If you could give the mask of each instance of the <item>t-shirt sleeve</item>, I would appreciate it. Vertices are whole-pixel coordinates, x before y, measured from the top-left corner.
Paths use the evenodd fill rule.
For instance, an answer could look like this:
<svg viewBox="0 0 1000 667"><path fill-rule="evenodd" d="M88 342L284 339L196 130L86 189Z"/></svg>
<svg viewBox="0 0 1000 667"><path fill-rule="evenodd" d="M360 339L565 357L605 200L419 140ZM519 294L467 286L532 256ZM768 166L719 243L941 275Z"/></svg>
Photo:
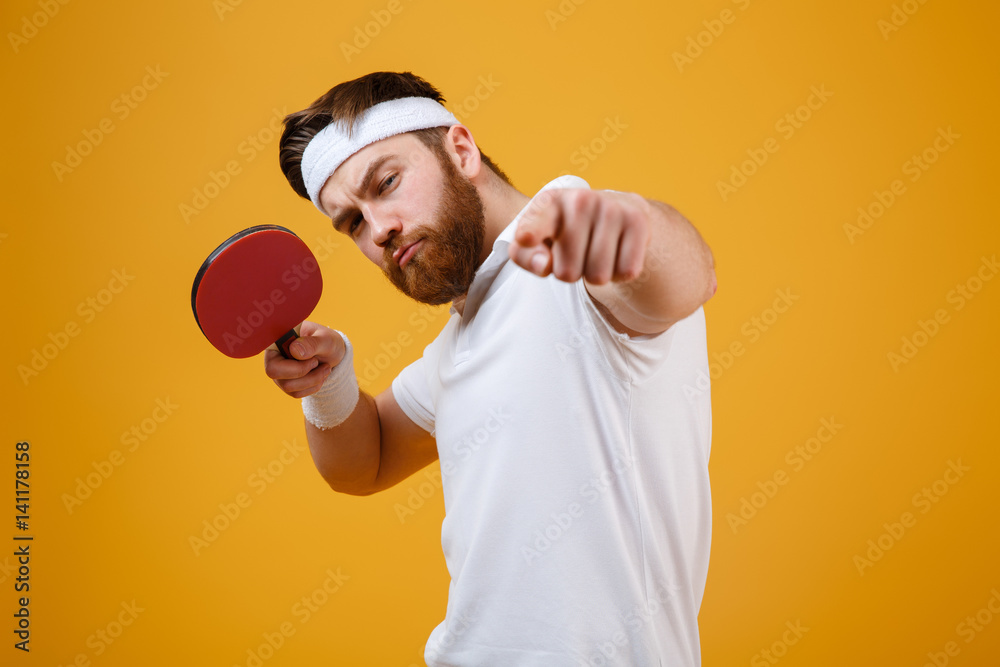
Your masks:
<svg viewBox="0 0 1000 667"><path fill-rule="evenodd" d="M435 432L435 421L434 402L426 372L426 361L427 349L425 355L404 368L393 381L391 386L394 398L404 413L415 423L434 436Z"/></svg>
<svg viewBox="0 0 1000 667"><path fill-rule="evenodd" d="M632 382L643 382L660 372L666 361L680 357L690 357L691 363L705 355L701 351L705 345L705 315L702 305L689 316L676 322L668 329L659 333L634 336L618 332L605 318L589 294L583 280L578 280L575 286L578 303L594 330L604 356L615 375L620 378Z"/></svg>

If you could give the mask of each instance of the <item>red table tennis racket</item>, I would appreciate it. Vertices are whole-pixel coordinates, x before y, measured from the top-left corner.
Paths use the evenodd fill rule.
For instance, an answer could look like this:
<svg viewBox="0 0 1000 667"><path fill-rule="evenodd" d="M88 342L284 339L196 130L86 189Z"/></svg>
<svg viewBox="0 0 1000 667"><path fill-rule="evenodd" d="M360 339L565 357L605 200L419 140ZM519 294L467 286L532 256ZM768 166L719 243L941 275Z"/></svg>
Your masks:
<svg viewBox="0 0 1000 667"><path fill-rule="evenodd" d="M287 348L298 336L298 327L311 313L319 302L322 289L322 279L318 263L307 245L288 229L274 225L260 225L243 230L229 238L210 254L197 273L192 290L191 301L196 321L207 339L221 352L232 358L245 358L257 355L273 344L286 358L292 358Z"/></svg>

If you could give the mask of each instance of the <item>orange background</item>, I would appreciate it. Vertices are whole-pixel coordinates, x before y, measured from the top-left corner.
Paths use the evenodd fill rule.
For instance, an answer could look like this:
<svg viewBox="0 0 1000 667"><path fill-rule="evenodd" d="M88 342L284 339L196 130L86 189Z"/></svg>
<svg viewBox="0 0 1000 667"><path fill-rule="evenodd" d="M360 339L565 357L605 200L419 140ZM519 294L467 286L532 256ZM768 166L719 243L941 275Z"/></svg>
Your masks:
<svg viewBox="0 0 1000 667"><path fill-rule="evenodd" d="M999 148L997 4L971 0L810 3L753 0L662 3L625 1L288 3L230 0L157 3L10 1L1 5L4 151L0 257L6 293L0 481L7 499L0 548L0 663L13 665L144 664L246 665L270 633L292 630L263 665L421 665L425 638L443 616L448 579L440 549L441 493L422 472L385 493L360 499L330 493L307 456L299 407L264 377L261 360L224 359L202 338L189 309L190 283L204 256L231 233L254 224L285 224L319 255L327 291L313 318L349 333L367 390L378 392L435 337L447 308L422 309L400 296L306 201L296 198L277 169L276 117L304 107L334 84L375 70L411 70L438 86L484 148L528 195L560 173L577 173L596 187L632 191L673 204L698 227L715 252L720 290L706 307L713 367L713 551L700 622L705 666L772 664L760 651L779 652L781 665L924 665L932 654L964 667L995 665L1000 651L1000 618L971 633L964 619L983 610L1000 584L996 415L1000 284L982 262L1000 251L995 205ZM32 534L30 655L13 649L13 535ZM31 441L31 519L26 534L14 527L14 443ZM191 543L213 520L226 527L196 552ZM883 212L858 234L858 207L879 211ZM784 312L771 311L780 290L796 297ZM99 638L121 620L130 622L110 644ZM786 623L809 629L792 645ZM305 618L301 599L325 599ZM399 506L424 504L400 520ZM950 461L968 469L945 475ZM926 171L911 161L926 152ZM807 462L794 448L814 449Z"/></svg>

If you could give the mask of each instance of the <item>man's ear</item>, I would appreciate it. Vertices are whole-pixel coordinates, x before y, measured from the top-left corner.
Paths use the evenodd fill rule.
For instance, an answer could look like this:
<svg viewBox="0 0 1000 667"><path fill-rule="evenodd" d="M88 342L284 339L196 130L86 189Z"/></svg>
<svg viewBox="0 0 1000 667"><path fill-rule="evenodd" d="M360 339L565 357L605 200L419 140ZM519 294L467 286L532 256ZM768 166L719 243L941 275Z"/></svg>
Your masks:
<svg viewBox="0 0 1000 667"><path fill-rule="evenodd" d="M469 129L463 125L459 124L450 127L445 138L445 147L455 163L456 167L467 176L470 180L474 180L482 170L481 154Z"/></svg>

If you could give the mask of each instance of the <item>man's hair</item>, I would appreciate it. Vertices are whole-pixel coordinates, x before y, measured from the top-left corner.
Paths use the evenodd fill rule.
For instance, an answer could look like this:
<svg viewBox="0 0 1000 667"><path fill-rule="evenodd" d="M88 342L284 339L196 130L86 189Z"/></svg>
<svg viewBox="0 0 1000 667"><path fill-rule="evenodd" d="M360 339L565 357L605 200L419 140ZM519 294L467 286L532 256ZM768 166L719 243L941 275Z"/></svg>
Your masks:
<svg viewBox="0 0 1000 667"><path fill-rule="evenodd" d="M301 174L302 155L309 141L321 130L332 122L343 124L349 131L363 112L378 103L406 97L426 97L443 104L445 99L441 93L425 80L409 72L375 72L356 79L338 84L303 110L289 114L284 119L284 128L279 144L279 161L281 169L292 188L303 198L310 199ZM411 132L424 144L440 157L446 132L445 128L430 128ZM480 150L481 161L507 184L513 185L506 174Z"/></svg>

